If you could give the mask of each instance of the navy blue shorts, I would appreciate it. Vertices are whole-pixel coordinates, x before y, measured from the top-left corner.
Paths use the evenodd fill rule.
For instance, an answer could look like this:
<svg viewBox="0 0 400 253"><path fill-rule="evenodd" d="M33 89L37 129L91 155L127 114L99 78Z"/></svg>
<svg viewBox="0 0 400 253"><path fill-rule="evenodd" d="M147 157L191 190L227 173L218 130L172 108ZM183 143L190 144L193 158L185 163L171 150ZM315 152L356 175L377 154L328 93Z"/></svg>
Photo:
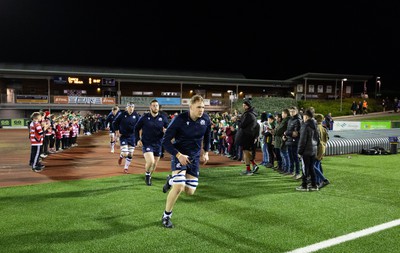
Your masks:
<svg viewBox="0 0 400 253"><path fill-rule="evenodd" d="M171 171L182 170L186 170L186 174L192 175L193 176L197 178L199 177L199 171L200 157L190 158L190 163L185 166L181 165L179 161L175 156L171 156Z"/></svg>
<svg viewBox="0 0 400 253"><path fill-rule="evenodd" d="M151 145L143 145L142 149L143 153L149 152L153 152L154 156L156 157L160 157L162 153L162 147L161 145L153 144Z"/></svg>
<svg viewBox="0 0 400 253"><path fill-rule="evenodd" d="M135 137L133 136L127 136L121 135L120 138L120 146L122 146L126 145L135 147Z"/></svg>

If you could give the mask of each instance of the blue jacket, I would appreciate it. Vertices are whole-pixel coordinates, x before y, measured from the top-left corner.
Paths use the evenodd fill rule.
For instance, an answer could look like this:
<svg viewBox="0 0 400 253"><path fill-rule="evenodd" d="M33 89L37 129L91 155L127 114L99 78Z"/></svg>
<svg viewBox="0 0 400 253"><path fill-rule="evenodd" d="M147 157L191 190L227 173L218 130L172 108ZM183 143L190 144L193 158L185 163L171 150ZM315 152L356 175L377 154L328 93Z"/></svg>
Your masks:
<svg viewBox="0 0 400 253"><path fill-rule="evenodd" d="M139 120L135 126L136 140L139 140L139 133L141 129L142 131L141 139L144 146L152 144L156 144L161 145L161 141L164 135L163 128L167 128L169 123L167 117L163 114L159 114L155 117L152 116L151 113L145 113Z"/></svg>
<svg viewBox="0 0 400 253"><path fill-rule="evenodd" d="M115 130L113 126L113 122L116 117L122 112L120 111L118 111L115 116L112 112L112 110L108 115L106 119L106 123L105 121L106 126L109 125L111 131L112 129L113 131Z"/></svg>
<svg viewBox="0 0 400 253"><path fill-rule="evenodd" d="M192 120L189 115L189 111L180 114L174 117L167 129L162 140L162 144L167 152L174 156L179 152L183 154L188 155L191 157L196 157L200 155L202 144L204 151L208 151L210 147L211 121L208 115L205 112L200 118L195 121ZM174 142L172 143L173 138Z"/></svg>
<svg viewBox="0 0 400 253"><path fill-rule="evenodd" d="M135 126L138 121L140 117L135 110L130 116L127 111L123 111L114 119L113 124L114 129L119 131L121 135L126 136L135 136Z"/></svg>

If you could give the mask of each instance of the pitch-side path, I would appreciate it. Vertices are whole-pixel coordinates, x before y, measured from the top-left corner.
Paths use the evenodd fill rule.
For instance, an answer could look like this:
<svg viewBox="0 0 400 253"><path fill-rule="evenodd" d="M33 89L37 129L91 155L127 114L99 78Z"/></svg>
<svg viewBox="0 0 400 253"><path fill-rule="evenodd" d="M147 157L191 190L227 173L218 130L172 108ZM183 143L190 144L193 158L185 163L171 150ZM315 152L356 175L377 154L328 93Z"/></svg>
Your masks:
<svg viewBox="0 0 400 253"><path fill-rule="evenodd" d="M117 162L119 155L119 145L114 154L110 152L108 131L101 131L90 136L82 135L78 137L77 146L56 154L51 154L43 160L43 164L47 167L40 173L31 172L31 168L28 164L30 155L30 146L27 129L0 129L0 187L35 184L65 180L70 180L114 176L123 174L123 166L119 166ZM219 167L233 165L239 165L243 163L231 160L224 156L216 155L212 152L209 152L210 159L209 163L201 168ZM129 173L136 174L144 174L144 160L141 148L137 148L134 153L134 157L129 169ZM159 165L155 173L170 170L170 156L167 152L164 158L160 159ZM257 155L258 163L262 155L260 150Z"/></svg>

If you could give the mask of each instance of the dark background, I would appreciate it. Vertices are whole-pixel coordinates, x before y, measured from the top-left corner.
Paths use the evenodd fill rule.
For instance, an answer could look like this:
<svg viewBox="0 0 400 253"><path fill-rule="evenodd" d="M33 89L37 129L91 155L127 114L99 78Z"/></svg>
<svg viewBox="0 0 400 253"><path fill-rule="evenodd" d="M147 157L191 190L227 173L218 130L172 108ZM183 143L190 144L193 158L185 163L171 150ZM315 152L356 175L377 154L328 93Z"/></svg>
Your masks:
<svg viewBox="0 0 400 253"><path fill-rule="evenodd" d="M400 68L399 59L400 4L395 1L352 1L352 3L332 1L309 2L301 1L275 3L246 1L237 2L197 1L174 2L166 1L139 1L145 3L114 1L106 3L80 1L27 1L1 0L0 5L0 62L51 64L85 66L123 67L143 69L178 70L235 73L242 73L246 78L265 79L285 79L308 72L381 76L382 90L396 87Z"/></svg>

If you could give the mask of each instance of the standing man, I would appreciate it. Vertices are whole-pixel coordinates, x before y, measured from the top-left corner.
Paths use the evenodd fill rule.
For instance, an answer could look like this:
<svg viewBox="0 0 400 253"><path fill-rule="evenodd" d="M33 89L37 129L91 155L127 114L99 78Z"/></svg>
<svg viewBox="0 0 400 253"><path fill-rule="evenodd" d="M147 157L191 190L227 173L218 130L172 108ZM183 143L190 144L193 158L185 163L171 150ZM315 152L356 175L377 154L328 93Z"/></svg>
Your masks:
<svg viewBox="0 0 400 253"><path fill-rule="evenodd" d="M120 156L118 160L118 164L121 165L124 158L125 158L124 171L126 173L128 173L128 169L132 159L135 146L135 126L139 119L139 116L136 111L134 111L134 103L128 103L126 107L126 111L121 112L115 119L113 122L113 126L115 130L117 138L119 135L120 143L120 150L121 148Z"/></svg>
<svg viewBox="0 0 400 253"><path fill-rule="evenodd" d="M162 140L162 143L166 151L171 154L171 164L172 176L167 176L167 181L163 188L164 193L171 189L167 197L165 210L162 217L162 223L164 227L169 228L174 227L171 221L172 211L174 206L180 194L184 191L189 195L193 195L198 185L199 169L199 164L201 159L206 164L209 159L208 153L210 146L211 121L208 115L204 113L205 107L203 97L196 95L191 98L189 105L189 111L184 112L174 117L167 129Z"/></svg>
<svg viewBox="0 0 400 253"><path fill-rule="evenodd" d="M298 147L298 153L302 158L304 165L302 179L302 184L295 190L302 191L318 191L319 189L316 182L316 176L314 166L315 160L317 153L317 149L319 138L317 127L314 118L314 114L313 109L309 108L305 110L303 117L304 122L301 127L300 131L300 135ZM309 189L307 186L307 180L309 176L311 179L311 186Z"/></svg>
<svg viewBox="0 0 400 253"><path fill-rule="evenodd" d="M109 130L110 142L111 153L114 153L115 144L116 140L115 130L113 124L112 124L114 120L118 115L120 112L120 110L118 106L114 106L111 111L108 115L106 119L106 129Z"/></svg>
<svg viewBox="0 0 400 253"><path fill-rule="evenodd" d="M268 158L268 162L265 166L268 168L272 168L274 167L275 157L276 155L274 151L274 133L276 125L275 118L274 116L270 114L267 119L268 123L266 128L266 132L265 139L266 139L265 144L267 146Z"/></svg>
<svg viewBox="0 0 400 253"><path fill-rule="evenodd" d="M252 157L252 151L257 137L259 133L258 132L259 128L257 128L258 123L256 118L256 114L254 111L254 107L252 107L250 99L244 99L242 107L243 105L244 112L238 121L238 129L236 137L237 144L242 148L243 152L243 156L246 166L246 170L242 172L242 175L254 175L250 168L250 164Z"/></svg>
<svg viewBox="0 0 400 253"><path fill-rule="evenodd" d="M151 186L151 175L155 170L157 166L159 160L162 153L162 145L161 141L163 137L165 131L168 126L169 122L167 118L164 114L159 113L159 104L157 100L152 100L150 103L150 112L146 113L140 118L135 127L135 136L138 141L137 143L138 147L142 147L143 154L145 159L145 168L146 172L145 177L145 181L148 186Z"/></svg>
<svg viewBox="0 0 400 253"><path fill-rule="evenodd" d="M334 123L331 112L329 112L325 117L325 124L328 130L332 130L333 128L333 123Z"/></svg>
<svg viewBox="0 0 400 253"><path fill-rule="evenodd" d="M288 146L288 150L290 161L290 173L296 180L301 179L300 170L300 162L298 156L298 147L300 130L303 120L300 115L296 106L293 106L289 108L290 117L288 121L287 129L284 134L287 137L286 144Z"/></svg>

